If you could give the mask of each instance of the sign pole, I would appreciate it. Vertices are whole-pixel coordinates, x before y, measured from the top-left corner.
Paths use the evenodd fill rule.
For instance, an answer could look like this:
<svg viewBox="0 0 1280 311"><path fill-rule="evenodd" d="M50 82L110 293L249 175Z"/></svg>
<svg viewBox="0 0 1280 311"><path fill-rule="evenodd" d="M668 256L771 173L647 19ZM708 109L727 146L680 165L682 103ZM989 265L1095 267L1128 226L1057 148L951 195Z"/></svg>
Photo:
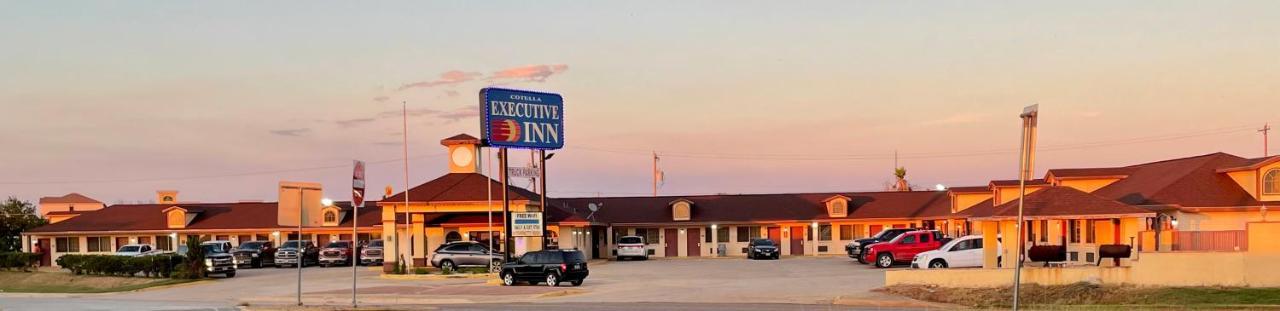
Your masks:
<svg viewBox="0 0 1280 311"><path fill-rule="evenodd" d="M298 233L298 240L296 240L296 253L297 281L297 290L296 303L299 307L303 305L301 298L302 288L302 267L304 263L304 258L305 248L303 247L302 240L303 235L302 231L303 211L305 209L304 200L304 191L303 187L299 187L299 202L298 225L297 229Z"/></svg>
<svg viewBox="0 0 1280 311"><path fill-rule="evenodd" d="M501 192L504 227L503 257L505 262L510 262L512 255L512 231L511 224L510 203L508 193L508 185L509 179L508 172L508 149L504 147L499 149L501 184Z"/></svg>
<svg viewBox="0 0 1280 311"><path fill-rule="evenodd" d="M357 284L358 276L357 263L360 261L358 231L357 232L358 223L358 217L359 207L363 205L364 194L365 190L365 167L364 162L356 160L354 162L352 202L352 252L351 256L352 272L352 308L357 307Z"/></svg>
<svg viewBox="0 0 1280 311"><path fill-rule="evenodd" d="M545 150L538 150L539 162L539 181L540 185L538 187L541 192L539 195L540 197L541 221L541 226L542 242L541 247L543 250L547 249L549 236L546 233L546 216L548 209L546 197L547 192L546 187L546 161L547 159Z"/></svg>

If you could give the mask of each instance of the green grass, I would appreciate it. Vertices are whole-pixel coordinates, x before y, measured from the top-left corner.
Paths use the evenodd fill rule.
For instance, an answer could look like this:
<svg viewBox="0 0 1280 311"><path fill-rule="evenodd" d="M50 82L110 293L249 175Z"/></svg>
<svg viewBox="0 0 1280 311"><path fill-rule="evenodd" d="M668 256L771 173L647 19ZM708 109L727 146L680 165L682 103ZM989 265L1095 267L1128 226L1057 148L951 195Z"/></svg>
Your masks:
<svg viewBox="0 0 1280 311"><path fill-rule="evenodd" d="M1158 308L1201 308L1263 306L1280 306L1280 288L1202 287L1161 287L1107 286L1079 283L1070 285L1052 286L1024 285L1021 290L1021 303L1039 308L1108 310ZM954 304L971 307L986 308L1009 308L1012 288L945 288L930 286L891 286L882 291L921 300Z"/></svg>
<svg viewBox="0 0 1280 311"><path fill-rule="evenodd" d="M131 277L73 275L69 273L47 272L0 272L0 292L43 293L97 293L130 291L152 287L186 283L193 280L179 279Z"/></svg>

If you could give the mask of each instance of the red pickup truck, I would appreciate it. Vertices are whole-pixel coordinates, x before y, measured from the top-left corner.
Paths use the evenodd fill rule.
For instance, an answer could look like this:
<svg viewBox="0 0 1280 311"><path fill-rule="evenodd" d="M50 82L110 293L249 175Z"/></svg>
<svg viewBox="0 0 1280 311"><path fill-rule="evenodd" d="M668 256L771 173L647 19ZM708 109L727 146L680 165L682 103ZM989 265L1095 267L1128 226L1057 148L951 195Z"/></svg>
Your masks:
<svg viewBox="0 0 1280 311"><path fill-rule="evenodd" d="M944 238L940 231L923 230L904 233L889 241L869 245L863 255L866 262L874 263L877 268L889 268L895 263L909 264L918 253L938 249L951 239Z"/></svg>

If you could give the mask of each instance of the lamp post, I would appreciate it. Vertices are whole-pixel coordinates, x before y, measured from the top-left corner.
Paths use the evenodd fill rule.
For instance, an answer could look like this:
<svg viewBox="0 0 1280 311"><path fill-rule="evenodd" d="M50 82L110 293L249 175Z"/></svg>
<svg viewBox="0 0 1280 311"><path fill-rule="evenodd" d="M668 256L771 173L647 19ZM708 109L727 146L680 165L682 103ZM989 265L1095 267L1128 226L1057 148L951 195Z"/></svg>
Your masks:
<svg viewBox="0 0 1280 311"><path fill-rule="evenodd" d="M1025 107L1020 117L1022 121L1022 129L1019 165L1019 185L1018 212L1015 227L1018 232L1015 236L1016 242L1015 270L1014 277L1013 300L1012 306L1013 310L1019 310L1020 273L1023 261L1024 252L1024 200L1026 193L1026 180L1030 179L1034 160L1034 152L1036 137L1036 129L1038 117L1038 104Z"/></svg>

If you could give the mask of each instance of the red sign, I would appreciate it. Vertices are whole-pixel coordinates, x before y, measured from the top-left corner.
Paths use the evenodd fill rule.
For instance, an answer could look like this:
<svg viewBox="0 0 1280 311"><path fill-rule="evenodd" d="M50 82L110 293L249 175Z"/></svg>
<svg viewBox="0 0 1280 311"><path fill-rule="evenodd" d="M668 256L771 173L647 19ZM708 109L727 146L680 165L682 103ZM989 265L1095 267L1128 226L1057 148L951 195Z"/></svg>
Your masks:
<svg viewBox="0 0 1280 311"><path fill-rule="evenodd" d="M353 192L352 196L353 208L357 208L363 204L365 187L365 163L362 161L354 160L353 185Z"/></svg>

